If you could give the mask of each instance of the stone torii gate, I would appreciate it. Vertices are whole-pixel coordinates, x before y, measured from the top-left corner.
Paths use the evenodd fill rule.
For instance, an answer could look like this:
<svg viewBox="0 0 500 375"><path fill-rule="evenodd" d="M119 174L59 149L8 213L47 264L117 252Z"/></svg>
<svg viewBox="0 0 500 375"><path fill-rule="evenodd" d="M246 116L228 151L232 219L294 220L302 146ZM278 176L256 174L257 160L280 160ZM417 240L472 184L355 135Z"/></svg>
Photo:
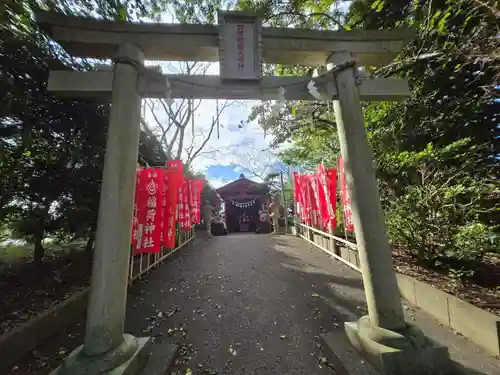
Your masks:
<svg viewBox="0 0 500 375"><path fill-rule="evenodd" d="M379 31L327 31L262 27L258 17L236 12L219 13L219 25L121 23L49 13L37 14L37 22L72 55L86 58L113 59L113 71L53 71L49 76L48 89L72 97L109 98L112 103L103 174L91 287L84 344L69 356L55 374L135 374L144 363L144 351L151 339L124 335L124 325L132 209L139 138L141 97L166 98L282 100L333 100L340 144L352 201L353 217L369 314L356 322L346 323L345 329L350 342L377 368L385 374L423 374L442 373L448 370L449 358L447 349L435 346L419 331L405 322L396 280L367 137L363 121L361 101L400 100L410 95L407 82L396 79L366 78L356 66L382 66L393 60L413 34L411 30ZM197 76L165 75L144 66L144 59L180 61L220 61L221 76ZM268 77L261 74L262 61L269 63L327 66L327 73L314 77Z"/></svg>

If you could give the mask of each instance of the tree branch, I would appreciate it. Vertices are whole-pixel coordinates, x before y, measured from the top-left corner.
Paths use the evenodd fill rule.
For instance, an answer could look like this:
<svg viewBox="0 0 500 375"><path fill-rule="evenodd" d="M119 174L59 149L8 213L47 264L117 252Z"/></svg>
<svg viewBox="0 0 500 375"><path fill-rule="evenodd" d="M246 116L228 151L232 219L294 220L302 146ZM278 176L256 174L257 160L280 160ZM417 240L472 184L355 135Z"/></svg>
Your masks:
<svg viewBox="0 0 500 375"><path fill-rule="evenodd" d="M500 18L500 9L498 8L498 4L492 5L488 3L490 2L486 2L479 0L474 0L472 1L478 5L478 7L483 7L488 9L495 17Z"/></svg>
<svg viewBox="0 0 500 375"><path fill-rule="evenodd" d="M295 16L301 19L303 25L307 23L307 17L323 17L328 19L329 20L341 29L346 30L344 26L341 23L341 22L336 19L332 16L328 14L321 12L313 12L308 14L304 14L299 12L289 11L285 11L274 14L273 14L266 18L265 20L270 20L274 18L290 15L288 16Z"/></svg>
<svg viewBox="0 0 500 375"><path fill-rule="evenodd" d="M226 108L235 103L231 102L225 101L223 105L219 109L215 116L212 120L209 131L208 135L205 138L200 146L189 158L187 164L190 165L195 158L200 155L200 153L205 147L209 140L210 140L216 125L219 122L220 116L224 110Z"/></svg>

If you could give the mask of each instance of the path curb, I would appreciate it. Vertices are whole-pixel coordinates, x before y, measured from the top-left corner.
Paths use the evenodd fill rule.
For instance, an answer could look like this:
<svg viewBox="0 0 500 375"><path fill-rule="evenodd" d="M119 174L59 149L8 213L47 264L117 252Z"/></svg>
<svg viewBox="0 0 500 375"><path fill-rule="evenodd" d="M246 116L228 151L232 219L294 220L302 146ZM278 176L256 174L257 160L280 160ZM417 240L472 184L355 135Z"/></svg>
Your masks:
<svg viewBox="0 0 500 375"><path fill-rule="evenodd" d="M18 326L4 334L0 336L0 368L0 373L5 373L11 370L18 360L38 346L43 341L55 334L59 332L85 313L90 288L88 287L83 290L78 292L62 302L55 305L43 313Z"/></svg>
<svg viewBox="0 0 500 375"><path fill-rule="evenodd" d="M459 332L476 344L482 347L492 356L500 356L500 317L453 296L430 285L403 274L396 273L398 285L401 296L411 304L419 308L432 316L445 326ZM339 258L347 265L359 272L359 258L354 248L340 247L339 254L335 254L335 258ZM330 249L330 241L320 241L320 238L328 238L328 234L322 235L316 233L311 241L301 235L303 239L331 255L334 249Z"/></svg>
<svg viewBox="0 0 500 375"><path fill-rule="evenodd" d="M78 318L85 314L86 312L90 287L86 287L85 289L74 294L65 300L55 305L43 313L23 323L4 334L0 335L0 374L10 371L15 364L24 356L39 346L43 341L48 339L70 325ZM162 261L168 258L193 241L193 237L168 253L162 259ZM130 282L142 276L144 272L134 276Z"/></svg>
<svg viewBox="0 0 500 375"><path fill-rule="evenodd" d="M500 356L500 317L486 311L445 292L437 289L430 285L405 275L397 274L398 285L402 297L410 303L428 313L446 326L461 333L468 338L488 351L488 353L494 356Z"/></svg>

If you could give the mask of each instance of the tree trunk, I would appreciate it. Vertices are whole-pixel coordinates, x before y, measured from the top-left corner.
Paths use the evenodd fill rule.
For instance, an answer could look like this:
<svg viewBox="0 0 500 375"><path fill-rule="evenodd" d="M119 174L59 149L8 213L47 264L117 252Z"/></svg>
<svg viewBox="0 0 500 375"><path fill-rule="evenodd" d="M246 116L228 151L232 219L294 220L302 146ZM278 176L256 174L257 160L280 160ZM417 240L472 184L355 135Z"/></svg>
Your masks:
<svg viewBox="0 0 500 375"><path fill-rule="evenodd" d="M91 222L90 225L88 233L88 238L85 249L85 254L89 256L89 258L92 258L93 253L93 249L95 241L95 237L97 228L97 222L98 218L96 214L95 216ZM97 206L94 211L94 212L98 212L99 206L98 204Z"/></svg>
<svg viewBox="0 0 500 375"><path fill-rule="evenodd" d="M44 256L45 250L42 244L44 231L42 230L35 236L34 247L34 254L33 263L36 265L40 265Z"/></svg>
<svg viewBox="0 0 500 375"><path fill-rule="evenodd" d="M85 249L85 253L90 256L93 252L93 248L95 237L95 232L93 231L91 231L88 238Z"/></svg>

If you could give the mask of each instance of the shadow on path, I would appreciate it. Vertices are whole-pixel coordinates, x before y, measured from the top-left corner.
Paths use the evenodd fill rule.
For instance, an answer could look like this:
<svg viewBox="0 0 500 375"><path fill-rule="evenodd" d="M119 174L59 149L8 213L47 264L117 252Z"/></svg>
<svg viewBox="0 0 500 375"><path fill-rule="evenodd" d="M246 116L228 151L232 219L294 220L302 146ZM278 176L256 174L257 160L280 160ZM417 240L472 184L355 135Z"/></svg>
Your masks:
<svg viewBox="0 0 500 375"><path fill-rule="evenodd" d="M130 288L127 311L126 331L139 336L154 336L158 341L179 343L180 349L173 366L167 374L194 374L274 374L329 374L346 375L339 368L333 369L322 356L319 334L335 331L343 333L343 322L353 320L366 313L363 285L359 274L342 263L332 260L327 254L296 237L247 234L237 234L210 239L199 236L194 243L181 250ZM427 315L406 306L407 318L423 329L425 333L449 347L454 359L466 366L470 375L500 375L500 361L487 356L476 346L441 326ZM58 366L68 353L83 342L84 317L28 356L9 375L45 375Z"/></svg>
<svg viewBox="0 0 500 375"><path fill-rule="evenodd" d="M366 311L361 281L350 273L343 276L342 271L346 266L339 266L335 275L325 267L325 256L311 247L291 246L278 237L250 234L238 235L202 240L150 274L147 279L135 285L129 303L127 330L137 334L171 335L174 340L181 344L181 349L171 373L185 374L187 367L194 373L205 374L324 374L333 373L333 369L323 362L319 349L319 335L343 325L344 321L353 319Z"/></svg>

